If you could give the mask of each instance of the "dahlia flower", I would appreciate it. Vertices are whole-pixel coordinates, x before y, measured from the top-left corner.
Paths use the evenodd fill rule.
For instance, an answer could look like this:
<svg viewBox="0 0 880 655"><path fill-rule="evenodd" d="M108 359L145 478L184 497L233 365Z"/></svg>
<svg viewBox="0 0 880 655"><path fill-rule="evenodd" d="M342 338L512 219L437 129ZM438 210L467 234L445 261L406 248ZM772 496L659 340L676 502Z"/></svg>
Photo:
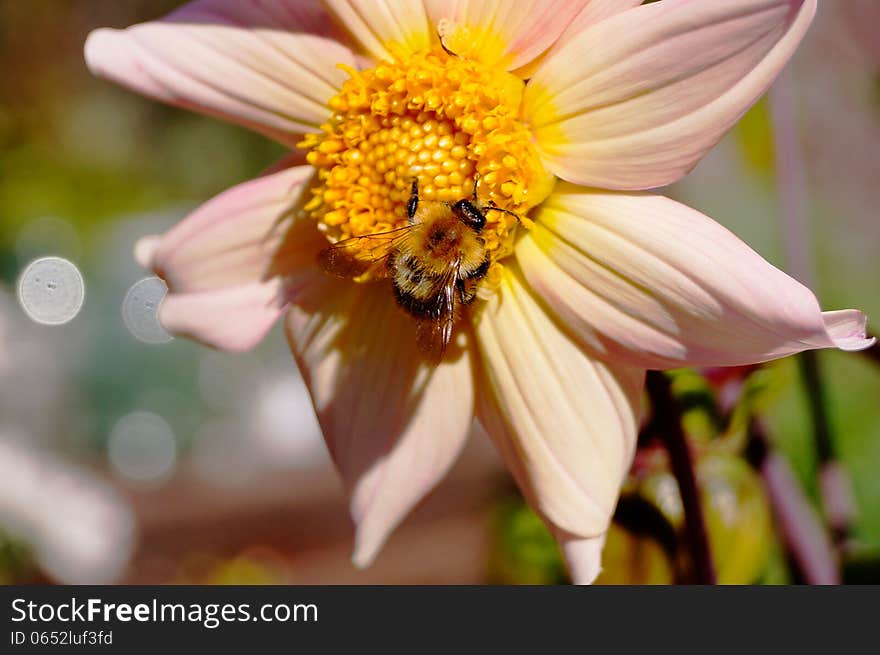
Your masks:
<svg viewBox="0 0 880 655"><path fill-rule="evenodd" d="M558 538L575 582L591 582L600 570L601 548L635 445L645 370L685 366L728 366L761 362L813 348L866 348L865 317L856 310L822 312L813 293L760 257L729 231L693 209L646 191L682 178L771 84L806 32L816 9L816 0L665 0L641 6L640 0L325 0L195 0L160 20L90 35L85 54L92 71L150 97L245 125L300 151L257 178L211 199L162 236L146 238L136 246L137 259L167 281L170 291L160 313L165 328L229 351L252 348L282 316L293 353L308 386L330 452L348 491L357 528L353 561L370 564L390 532L447 472L464 444L476 416L490 435L525 497ZM404 227L412 179L424 199L450 203L469 197L478 179L479 202L512 212L487 211L482 237L490 264L475 301L463 312L443 361L433 367L419 354L411 320L396 305L389 280L378 274L342 281L320 271L315 256L330 243Z"/></svg>

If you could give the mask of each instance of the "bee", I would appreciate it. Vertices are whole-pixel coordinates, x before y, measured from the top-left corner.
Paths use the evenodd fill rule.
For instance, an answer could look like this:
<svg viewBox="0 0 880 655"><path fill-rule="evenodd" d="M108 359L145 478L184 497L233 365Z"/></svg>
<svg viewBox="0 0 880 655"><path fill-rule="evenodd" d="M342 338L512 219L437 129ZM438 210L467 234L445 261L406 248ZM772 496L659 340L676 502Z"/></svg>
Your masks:
<svg viewBox="0 0 880 655"><path fill-rule="evenodd" d="M477 200L477 183L475 179L473 198L452 202L420 200L417 180L413 180L407 207L408 225L385 232L348 238L323 249L318 256L319 265L326 273L343 278L355 278L367 273L391 279L394 296L399 307L414 320L417 346L434 366L442 360L463 307L475 302L480 281L487 275L491 261L481 234L486 224L486 211L499 211L519 218L516 214L490 203L483 208Z"/></svg>

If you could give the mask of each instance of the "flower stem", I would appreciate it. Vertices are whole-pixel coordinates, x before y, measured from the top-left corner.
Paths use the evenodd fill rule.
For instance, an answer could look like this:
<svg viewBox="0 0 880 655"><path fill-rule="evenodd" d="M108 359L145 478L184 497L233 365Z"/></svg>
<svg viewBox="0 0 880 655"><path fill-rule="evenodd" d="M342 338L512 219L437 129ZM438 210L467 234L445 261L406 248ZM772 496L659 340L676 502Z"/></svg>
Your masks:
<svg viewBox="0 0 880 655"><path fill-rule="evenodd" d="M855 513L855 503L852 495L851 482L847 472L837 460L827 408L826 390L822 379L820 362L815 351L807 351L798 356L803 380L808 399L819 466L819 489L825 518L839 546L847 540Z"/></svg>
<svg viewBox="0 0 880 655"><path fill-rule="evenodd" d="M840 584L840 579L838 560L831 538L819 514L809 500L791 468L787 459L772 450L762 424L754 418L749 425L749 443L750 459L762 475L781 536L785 543L799 577L808 584Z"/></svg>
<svg viewBox="0 0 880 655"><path fill-rule="evenodd" d="M672 394L670 381L662 372L648 371L646 384L652 403L654 428L662 439L669 456L673 473L677 481L684 510L686 536L692 558L697 584L716 584L716 573L711 554L706 526L692 458L681 423L681 413L677 402Z"/></svg>
<svg viewBox="0 0 880 655"><path fill-rule="evenodd" d="M807 396L813 430L817 456L822 465L832 460L834 456L830 425L826 407L826 394L822 380L820 363L816 351L806 351L797 356L802 379Z"/></svg>
<svg viewBox="0 0 880 655"><path fill-rule="evenodd" d="M786 260L790 274L809 287L815 288L816 275L812 261L813 246L808 218L808 189L803 155L797 127L797 111L796 92L791 71L778 77L769 94L774 141L775 160ZM808 400L819 469L822 505L836 537L842 542L848 534L855 508L848 501L850 484L845 472L835 460L834 443L827 409L825 388L819 359L814 351L806 351L799 356L800 370Z"/></svg>

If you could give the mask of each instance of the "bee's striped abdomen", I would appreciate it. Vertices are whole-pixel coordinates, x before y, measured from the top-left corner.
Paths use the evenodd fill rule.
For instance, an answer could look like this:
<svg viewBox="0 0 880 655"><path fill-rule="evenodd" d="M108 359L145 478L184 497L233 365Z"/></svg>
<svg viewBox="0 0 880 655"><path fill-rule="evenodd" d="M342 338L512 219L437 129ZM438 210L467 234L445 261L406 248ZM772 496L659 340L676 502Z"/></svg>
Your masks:
<svg viewBox="0 0 880 655"><path fill-rule="evenodd" d="M401 308L411 315L418 318L439 318L446 308L444 299L442 295L443 277L425 270L418 258L398 251L389 258L388 264L392 279L395 297Z"/></svg>

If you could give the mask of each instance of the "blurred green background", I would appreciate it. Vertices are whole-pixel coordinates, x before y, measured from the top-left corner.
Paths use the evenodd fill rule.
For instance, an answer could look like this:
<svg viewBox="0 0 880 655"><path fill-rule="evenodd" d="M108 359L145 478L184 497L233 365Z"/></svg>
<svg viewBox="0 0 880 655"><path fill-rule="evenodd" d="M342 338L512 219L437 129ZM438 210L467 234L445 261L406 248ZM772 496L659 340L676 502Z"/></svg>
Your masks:
<svg viewBox="0 0 880 655"><path fill-rule="evenodd" d="M127 332L118 311L127 288L147 274L134 264L130 252L137 237L162 231L210 196L253 176L284 154L280 146L242 129L143 99L88 75L81 55L87 32L101 26L123 26L160 16L181 3L169 0L0 0L0 322L0 336L15 346L0 370L0 438L34 447L100 481L135 524L134 532L114 546L132 551L111 579L142 581L448 581L551 582L565 579L552 539L511 490L487 446L476 446L472 461L453 473L474 489L466 502L441 499L421 512L391 551L413 552L411 568L381 557L372 578L348 572L349 529L342 501L291 358L277 332L253 354L226 357L180 339L158 347L140 343ZM880 224L877 213L880 202L880 58L876 29L864 30L871 3L825 0L812 30L787 71L797 99L798 125L809 188L809 220L819 299L824 309L857 307L880 318ZM729 227L773 263L785 268L769 108L761 101L689 177L668 192ZM852 480L857 509L851 540L870 557L880 547L880 370L858 354L821 352L835 449ZM789 581L759 483L740 458L714 454L702 465L735 497L743 521L713 544L731 563L730 582ZM816 463L806 399L795 360L785 360L763 372L772 379L761 405L772 441L785 453L813 500L817 500ZM14 299L16 278L31 260L55 254L76 262L86 281L86 304L75 321L58 329L29 324ZM130 480L108 454L108 443L120 419L138 412L159 416L173 437L173 462L149 480ZM656 541L616 528L609 539L606 581L671 581L673 557ZM0 539L0 580L65 579L61 569L45 566L45 555L11 529L9 539ZM426 575L424 566L451 544L476 561L458 570ZM216 508L209 498L217 493L226 504Z"/></svg>

